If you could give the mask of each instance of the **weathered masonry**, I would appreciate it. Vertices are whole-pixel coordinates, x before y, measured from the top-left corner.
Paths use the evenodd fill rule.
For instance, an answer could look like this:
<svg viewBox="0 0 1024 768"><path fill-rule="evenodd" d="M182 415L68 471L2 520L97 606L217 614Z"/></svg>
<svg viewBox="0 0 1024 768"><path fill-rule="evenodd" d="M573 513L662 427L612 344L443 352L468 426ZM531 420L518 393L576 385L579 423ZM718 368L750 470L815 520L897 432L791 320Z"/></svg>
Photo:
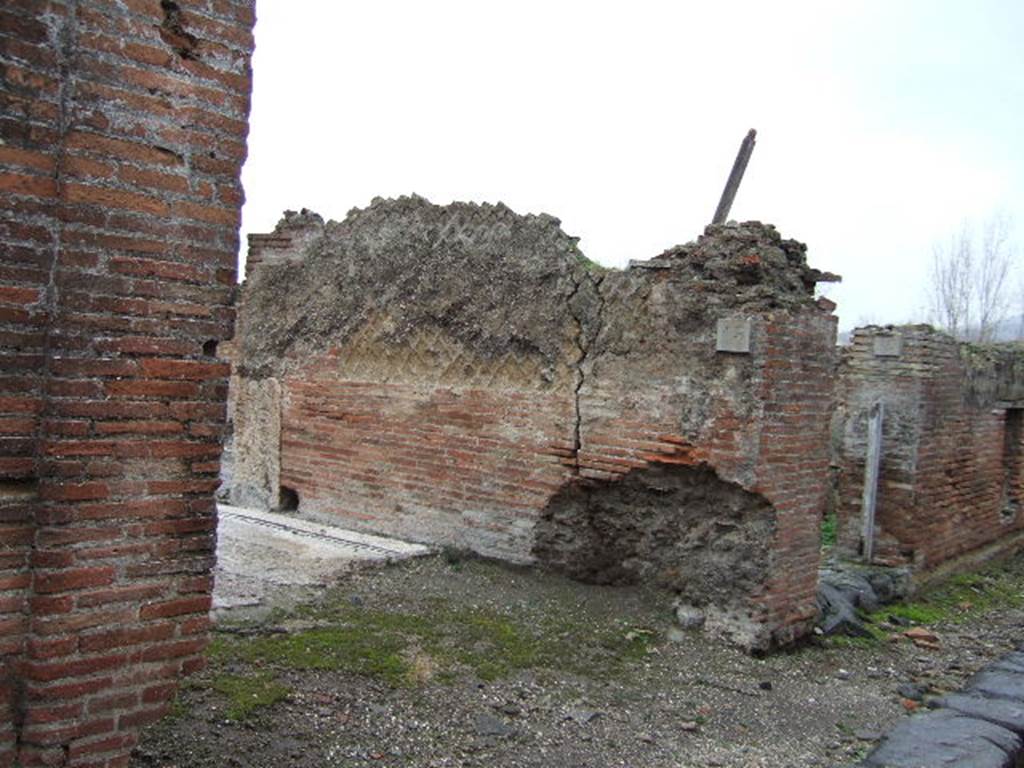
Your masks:
<svg viewBox="0 0 1024 768"><path fill-rule="evenodd" d="M754 649L786 641L807 630L815 616L819 517L826 491L835 360L833 307L813 299L816 279L800 245L757 223L711 227L699 240L622 271L595 270L549 216L518 216L502 206L436 205L414 198L379 202L334 224L307 213L288 216L273 234L253 237L235 373L236 502L333 515L349 525L463 547L516 562L541 562L581 578L609 583L646 582L675 592L688 613ZM215 509L227 376L222 342L233 336L236 255L254 23L251 0L23 0L0 8L0 581L0 766L124 766L140 727L167 712L179 675L201 667L208 632ZM841 541L855 552L865 409L884 399L886 415L878 523L881 556L909 560L923 570L1021 544L1022 363L1018 352L966 348L923 328L862 330L845 360L840 379L845 407L839 417Z"/></svg>
<svg viewBox="0 0 1024 768"><path fill-rule="evenodd" d="M1022 415L1024 407L1024 350L1018 345L977 346L960 342L927 326L869 327L856 330L851 344L843 353L839 375L840 406L835 417L835 445L838 476L836 503L839 545L851 556L863 551L862 496L868 411L878 402L882 405L882 451L877 496L874 548L878 562L911 565L920 576L958 566L965 558L986 558L1020 549L1024 540L1024 515L1022 511Z"/></svg>
<svg viewBox="0 0 1024 768"><path fill-rule="evenodd" d="M218 475L228 369L216 356L218 342L231 337L241 187L237 179L246 149L254 7L246 0L20 0L0 7L0 335L3 341L0 405L0 766L125 766L138 727L166 713L179 675L199 667L207 640L215 518L213 495Z"/></svg>
<svg viewBox="0 0 1024 768"><path fill-rule="evenodd" d="M835 323L830 302L815 302L814 285L823 275L807 267L803 246L758 223L710 227L701 239L619 272L590 265L550 216L518 216L505 207L457 203L443 208L414 197L375 203L335 224L308 212L287 214L272 234L252 237L236 342L233 500L242 505L289 506L338 519L348 526L461 547L514 562L549 564L577 577L605 583L653 582L676 592L683 603L706 617L707 625L752 648L788 641L814 622L819 520L827 486L828 424L833 401Z"/></svg>

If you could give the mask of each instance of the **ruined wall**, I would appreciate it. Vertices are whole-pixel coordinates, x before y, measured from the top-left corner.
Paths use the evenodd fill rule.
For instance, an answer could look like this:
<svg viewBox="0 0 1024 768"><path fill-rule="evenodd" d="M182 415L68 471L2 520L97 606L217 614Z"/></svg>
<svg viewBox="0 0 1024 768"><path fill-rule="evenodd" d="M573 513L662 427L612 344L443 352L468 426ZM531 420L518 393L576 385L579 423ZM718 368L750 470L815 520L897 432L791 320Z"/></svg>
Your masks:
<svg viewBox="0 0 1024 768"><path fill-rule="evenodd" d="M240 394L256 380L270 375L281 382L281 431L278 458L268 449L246 457L245 445L268 442L265 436L246 434L244 422L261 423L257 403L239 396L235 409L236 462L233 501L254 501L262 492L272 507L278 490L261 485L279 463L280 483L299 491L303 510L340 516L378 531L472 548L518 562L529 558L531 515L562 484L575 445L574 412L581 346L593 333L594 286L571 240L550 217L518 217L506 208L455 204L446 210L414 198L378 204L326 226L313 215L295 215L284 221L273 239L253 239L258 266L248 268L240 333Z"/></svg>
<svg viewBox="0 0 1024 768"><path fill-rule="evenodd" d="M699 241L623 271L604 271L587 262L551 216L518 216L503 206L434 205L416 197L382 201L330 224L307 212L287 215L272 235L252 237L240 319L233 500L274 507L278 496L267 477L298 493L302 512L338 517L345 525L473 550L515 562L543 562L590 579L660 582L707 612L709 623L749 645L764 645L802 631L814 613L818 522L825 489L835 318L812 298L817 273L807 268L803 248L760 224L711 228ZM717 573L714 593L693 588L698 561ZM244 427L274 422L280 418L279 441ZM279 403L245 393L265 389L279 384ZM729 570L742 562L750 574L729 581ZM737 351L717 351L722 320L724 345Z"/></svg>
<svg viewBox="0 0 1024 768"><path fill-rule="evenodd" d="M4 344L0 395L0 765L125 766L138 727L166 713L179 674L199 667L206 642L215 520L212 494L216 484L227 370L215 357L217 341L232 336L232 301L250 80L252 3L241 0L155 0L7 3L0 11L0 329Z"/></svg>
<svg viewBox="0 0 1024 768"><path fill-rule="evenodd" d="M1024 350L1010 346L985 348L961 343L927 326L871 327L855 330L851 345L843 354L840 372L840 407L836 416L839 544L847 553L856 554L861 546L861 510L868 411L876 401L884 405L882 461L877 503L876 551L881 562L912 563L922 573L985 547L1017 548L1024 523L1020 514L1021 464L1020 408L1024 408Z"/></svg>
<svg viewBox="0 0 1024 768"><path fill-rule="evenodd" d="M659 257L606 275L599 286L602 305L600 331L582 366L579 467L582 479L605 483L663 468L710 468L720 481L754 493L743 502L706 482L705 515L714 521L713 536L681 545L692 526L678 525L674 539L657 536L639 559L657 564L686 601L702 609L712 627L719 626L747 645L786 640L804 631L814 619L819 551L818 525L826 493L828 426L833 400L835 322L830 301L814 302L814 281L824 276L807 268L804 247L755 222L739 226L711 227L697 242L670 250ZM685 575L716 571L728 582L729 562L734 576L731 599L711 599L705 583L695 590ZM665 569L653 549L662 549L670 542L676 564ZM759 577L745 584L738 574L757 564ZM633 505L622 505L620 515L633 516ZM772 508L767 518L762 514L764 501ZM738 345L728 331L739 331ZM673 519L680 514L669 504Z"/></svg>

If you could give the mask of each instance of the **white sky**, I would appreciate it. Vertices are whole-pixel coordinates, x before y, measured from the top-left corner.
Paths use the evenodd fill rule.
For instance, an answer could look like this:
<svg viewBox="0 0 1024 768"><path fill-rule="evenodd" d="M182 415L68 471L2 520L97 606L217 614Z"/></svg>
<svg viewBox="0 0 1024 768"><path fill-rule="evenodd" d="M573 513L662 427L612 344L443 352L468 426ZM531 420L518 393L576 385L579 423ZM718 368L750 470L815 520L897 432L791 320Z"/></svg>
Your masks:
<svg viewBox="0 0 1024 768"><path fill-rule="evenodd" d="M750 127L758 129L758 144L729 218L770 221L786 236L807 242L812 265L844 275L844 283L826 291L838 303L841 326L925 318L927 272L933 244L945 240L967 220L981 221L998 210L1016 220L1015 241L1024 242L1024 7L1022 0L885 0L881 2L578 2L574 0L327 2L323 0L259 0L249 158L242 176L248 198L243 215L243 233L271 231L284 209L310 208L334 220L376 197L418 193L439 204L457 200L504 202L516 211L555 214L589 257L610 267L657 255L667 247L694 239L711 217L740 141Z"/></svg>

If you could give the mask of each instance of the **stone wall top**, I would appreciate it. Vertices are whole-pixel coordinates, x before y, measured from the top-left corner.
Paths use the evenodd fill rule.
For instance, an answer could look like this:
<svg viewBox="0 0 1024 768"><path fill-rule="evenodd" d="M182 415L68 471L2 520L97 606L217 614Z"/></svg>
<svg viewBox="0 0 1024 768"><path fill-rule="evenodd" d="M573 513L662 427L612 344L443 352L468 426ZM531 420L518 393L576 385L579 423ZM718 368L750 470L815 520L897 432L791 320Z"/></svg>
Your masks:
<svg viewBox="0 0 1024 768"><path fill-rule="evenodd" d="M532 358L540 375L557 382L569 349L586 349L596 334L602 300L597 287L611 273L634 289L667 281L685 289L685 312L714 316L737 311L814 308L815 283L839 278L808 267L805 245L781 237L773 227L756 222L709 226L695 242L675 247L648 261L632 262L626 270L607 270L589 261L555 218L546 214L520 216L503 204L454 203L440 207L416 195L390 200L376 199L365 209L353 209L342 222L325 222L312 211L287 212L272 234L250 236L248 277L244 290L241 372L250 377L268 376L301 362L304 357L348 342L361 329L372 325L378 340L394 347L416 333L438 330L484 360L499 360L508 355Z"/></svg>

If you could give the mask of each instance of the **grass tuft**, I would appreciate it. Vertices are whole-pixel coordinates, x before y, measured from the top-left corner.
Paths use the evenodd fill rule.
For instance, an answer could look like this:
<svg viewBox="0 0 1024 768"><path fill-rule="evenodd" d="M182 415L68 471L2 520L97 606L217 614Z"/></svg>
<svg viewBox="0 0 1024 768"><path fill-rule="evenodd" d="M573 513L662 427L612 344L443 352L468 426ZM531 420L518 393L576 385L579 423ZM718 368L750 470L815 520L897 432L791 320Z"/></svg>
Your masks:
<svg viewBox="0 0 1024 768"><path fill-rule="evenodd" d="M977 619L991 612L1024 606L1024 564L1016 560L984 568L976 572L955 575L917 595L913 600L885 606L874 612L862 614L866 629L871 633L871 637L833 637L829 639L831 645L842 647L871 647L888 638L888 632L880 626L894 618L913 624L930 626L944 623L961 624Z"/></svg>
<svg viewBox="0 0 1024 768"><path fill-rule="evenodd" d="M279 683L266 673L245 675L222 674L215 677L209 687L229 698L229 705L226 713L229 720L240 721L245 720L258 709L269 706L287 698L290 694L290 690Z"/></svg>
<svg viewBox="0 0 1024 768"><path fill-rule="evenodd" d="M342 594L330 602L298 608L293 614L318 626L293 632L258 636L219 636L212 643L209 653L213 666L222 667L243 662L259 669L338 670L378 678L394 687L417 686L429 680L448 684L467 674L487 682L506 677L520 670L548 668L587 676L612 676L641 661L659 641L659 634L652 630L632 627L618 620L586 621L563 615L535 618L478 607L458 608L436 601L414 612L374 610L352 605Z"/></svg>
<svg viewBox="0 0 1024 768"><path fill-rule="evenodd" d="M821 523L820 530L821 547L824 549L830 548L835 546L837 539L837 520L835 510L830 510L823 518Z"/></svg>

